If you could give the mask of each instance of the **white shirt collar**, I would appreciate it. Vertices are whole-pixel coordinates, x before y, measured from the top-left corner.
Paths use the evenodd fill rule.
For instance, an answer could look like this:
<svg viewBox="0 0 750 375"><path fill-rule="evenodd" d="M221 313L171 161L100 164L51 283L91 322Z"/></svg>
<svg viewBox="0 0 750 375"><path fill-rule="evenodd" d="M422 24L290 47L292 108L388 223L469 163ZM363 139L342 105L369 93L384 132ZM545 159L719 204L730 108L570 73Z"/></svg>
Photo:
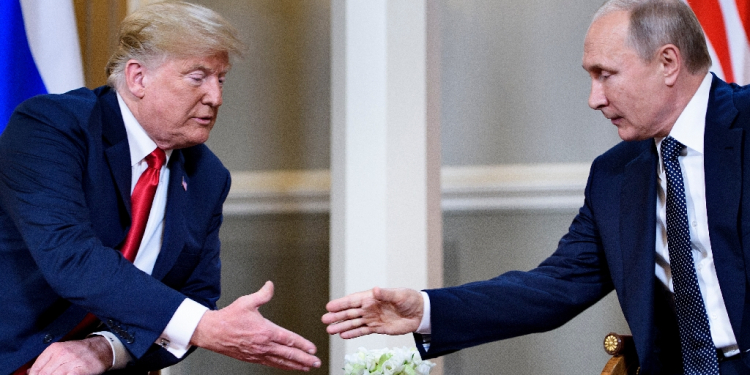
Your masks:
<svg viewBox="0 0 750 375"><path fill-rule="evenodd" d="M136 119L118 92L117 97L127 135L130 152L131 162L131 168L139 163L157 147L156 143L151 139ZM165 150L166 156L165 166L167 164L173 150Z"/></svg>
<svg viewBox="0 0 750 375"><path fill-rule="evenodd" d="M713 74L707 73L698 89L678 118L671 130L669 135L687 147L700 153L703 155L705 125L705 121ZM662 139L657 139L657 145L660 145Z"/></svg>

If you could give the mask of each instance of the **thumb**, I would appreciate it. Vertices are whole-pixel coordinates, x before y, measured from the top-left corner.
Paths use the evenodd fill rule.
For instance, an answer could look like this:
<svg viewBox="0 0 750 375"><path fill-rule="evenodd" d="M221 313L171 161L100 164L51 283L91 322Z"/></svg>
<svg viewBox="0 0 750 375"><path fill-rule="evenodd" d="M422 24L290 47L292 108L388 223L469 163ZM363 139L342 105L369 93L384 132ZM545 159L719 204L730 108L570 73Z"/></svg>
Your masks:
<svg viewBox="0 0 750 375"><path fill-rule="evenodd" d="M378 287L374 287L372 291L374 299L383 302L392 302L396 297L396 289L385 289Z"/></svg>
<svg viewBox="0 0 750 375"><path fill-rule="evenodd" d="M250 295L252 299L254 307L257 307L267 303L272 299L274 292L274 285L272 281L267 281L263 286L263 287L256 292Z"/></svg>

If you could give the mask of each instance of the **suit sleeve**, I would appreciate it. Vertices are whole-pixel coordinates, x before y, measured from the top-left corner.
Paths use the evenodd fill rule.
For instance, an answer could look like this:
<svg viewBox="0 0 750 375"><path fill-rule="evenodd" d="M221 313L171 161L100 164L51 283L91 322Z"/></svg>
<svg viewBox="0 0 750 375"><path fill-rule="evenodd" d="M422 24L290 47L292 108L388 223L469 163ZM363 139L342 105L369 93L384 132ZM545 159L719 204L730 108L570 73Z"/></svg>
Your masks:
<svg viewBox="0 0 750 375"><path fill-rule="evenodd" d="M134 356L141 357L157 338L185 296L147 275L123 258L118 251L103 245L94 232L83 189L84 180L91 177L87 173L94 159L90 157L90 153L98 152L94 144L95 137L86 126L88 119L77 118L81 114L68 110L69 106L48 97L38 97L21 106L0 138L0 204L20 235L46 284L62 298L97 316L124 339Z"/></svg>
<svg viewBox="0 0 750 375"><path fill-rule="evenodd" d="M511 271L489 280L474 282L459 286L426 291L430 297L432 330L428 352L418 343L417 347L423 358L433 358L465 348L512 337L551 330L562 325L603 297L613 289L597 228L590 205L589 193L592 183L589 176L584 204L571 225L567 234L560 240L557 250L536 268L527 272ZM417 341L423 340L421 335L415 335Z"/></svg>
<svg viewBox="0 0 750 375"><path fill-rule="evenodd" d="M197 220L193 222L208 222L208 228L196 228L196 232L207 233L205 241L195 249L197 253L191 253L190 249L183 249L182 256L178 261L173 271L167 274L162 281L167 285L178 290L187 297L211 309L217 309L217 301L220 296L220 271L221 267L219 231L223 220L223 203L228 195L231 184L229 173L223 167L215 175L223 175L225 178L213 178L218 186L216 190L222 192L217 200L206 199L200 203L207 205L197 210L202 214L211 215L209 220ZM128 364L127 371L139 370L144 371L167 367L177 363L195 350L192 346L185 355L177 359L172 353L157 345L153 345L146 354ZM188 259L197 259L197 265ZM209 194L201 194L205 198Z"/></svg>

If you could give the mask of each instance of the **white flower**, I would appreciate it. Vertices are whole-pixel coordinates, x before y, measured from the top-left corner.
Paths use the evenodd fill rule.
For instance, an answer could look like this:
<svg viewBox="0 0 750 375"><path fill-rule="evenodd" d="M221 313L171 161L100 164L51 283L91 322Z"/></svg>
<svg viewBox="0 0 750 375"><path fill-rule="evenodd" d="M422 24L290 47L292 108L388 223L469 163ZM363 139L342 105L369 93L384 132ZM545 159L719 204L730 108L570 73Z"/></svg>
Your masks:
<svg viewBox="0 0 750 375"><path fill-rule="evenodd" d="M429 361L423 361L415 348L402 348L368 350L360 347L357 353L346 355L345 358L344 375L428 375L432 368L435 364Z"/></svg>

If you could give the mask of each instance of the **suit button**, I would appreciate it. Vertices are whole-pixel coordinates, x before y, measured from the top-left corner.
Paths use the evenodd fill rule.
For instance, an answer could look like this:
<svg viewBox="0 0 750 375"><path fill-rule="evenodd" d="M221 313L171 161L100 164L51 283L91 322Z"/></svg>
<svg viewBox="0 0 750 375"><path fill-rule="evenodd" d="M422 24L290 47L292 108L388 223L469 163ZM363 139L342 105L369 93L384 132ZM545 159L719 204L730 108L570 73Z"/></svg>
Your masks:
<svg viewBox="0 0 750 375"><path fill-rule="evenodd" d="M47 344L51 343L54 339L54 337L50 334L46 334L43 339L43 341L46 345Z"/></svg>

